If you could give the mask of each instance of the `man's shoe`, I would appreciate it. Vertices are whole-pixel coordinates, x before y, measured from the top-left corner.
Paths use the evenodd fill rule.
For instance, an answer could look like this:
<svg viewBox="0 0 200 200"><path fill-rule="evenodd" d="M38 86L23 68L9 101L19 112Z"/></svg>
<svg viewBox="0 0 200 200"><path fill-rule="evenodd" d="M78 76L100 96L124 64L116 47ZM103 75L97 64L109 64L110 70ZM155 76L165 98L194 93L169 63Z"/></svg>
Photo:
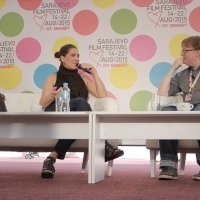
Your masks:
<svg viewBox="0 0 200 200"><path fill-rule="evenodd" d="M193 176L192 178L195 180L196 180L200 181L200 171L199 173Z"/></svg>
<svg viewBox="0 0 200 200"><path fill-rule="evenodd" d="M166 179L170 180L177 179L178 175L177 173L177 169L176 169L172 167L163 167L162 170L159 175L159 180Z"/></svg>

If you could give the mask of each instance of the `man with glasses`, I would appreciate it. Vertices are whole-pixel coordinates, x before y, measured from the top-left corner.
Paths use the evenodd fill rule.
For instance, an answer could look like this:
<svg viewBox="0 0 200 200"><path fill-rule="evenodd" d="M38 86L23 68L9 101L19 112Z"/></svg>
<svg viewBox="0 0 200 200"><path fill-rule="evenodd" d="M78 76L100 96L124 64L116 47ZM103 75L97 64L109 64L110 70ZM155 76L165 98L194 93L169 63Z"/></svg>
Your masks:
<svg viewBox="0 0 200 200"><path fill-rule="evenodd" d="M182 93L183 99L184 101L194 105L192 111L200 111L200 36L192 36L183 40L181 46L182 48L181 53L181 57L176 59L168 72L160 84L158 90L158 94L162 96L174 96L179 93ZM159 179L178 179L177 166L178 158L177 154L178 140L159 140L160 146L160 158L161 156L160 169L162 170L159 175ZM175 71L183 65L183 64L187 64L188 68L183 70L176 74L176 76L172 78ZM162 111L177 111L176 107L173 106L169 106L162 109ZM195 180L200 180L200 172L192 177ZM200 147L200 140L197 141ZM198 159L197 161L198 165L200 162ZM197 154L197 158L199 158L199 154Z"/></svg>

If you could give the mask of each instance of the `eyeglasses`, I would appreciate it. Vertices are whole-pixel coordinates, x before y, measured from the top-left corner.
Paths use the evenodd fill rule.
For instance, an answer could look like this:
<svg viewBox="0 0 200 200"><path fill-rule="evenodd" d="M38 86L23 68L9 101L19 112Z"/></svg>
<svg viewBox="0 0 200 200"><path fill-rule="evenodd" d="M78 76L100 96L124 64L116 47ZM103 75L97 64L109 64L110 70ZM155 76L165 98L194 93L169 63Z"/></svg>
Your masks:
<svg viewBox="0 0 200 200"><path fill-rule="evenodd" d="M182 53L184 54L189 51L194 51L196 49L185 50L187 49L182 49L181 52Z"/></svg>

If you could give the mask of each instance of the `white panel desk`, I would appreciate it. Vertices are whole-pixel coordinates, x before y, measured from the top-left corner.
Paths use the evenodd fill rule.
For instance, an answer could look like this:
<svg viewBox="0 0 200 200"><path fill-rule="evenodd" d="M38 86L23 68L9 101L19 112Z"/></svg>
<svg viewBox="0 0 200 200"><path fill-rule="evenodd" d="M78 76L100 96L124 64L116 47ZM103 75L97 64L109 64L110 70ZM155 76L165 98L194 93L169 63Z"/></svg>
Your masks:
<svg viewBox="0 0 200 200"><path fill-rule="evenodd" d="M141 111L139 112L93 112L93 127L92 150L92 162L91 166L92 174L92 183L95 183L99 181L104 180L104 155L105 139L200 139L200 111L178 111L174 112L164 111Z"/></svg>
<svg viewBox="0 0 200 200"><path fill-rule="evenodd" d="M34 138L67 139L89 139L89 160L91 160L91 142L90 138L92 138L92 114L89 112L73 112L65 113L45 112L41 112L37 113L31 112L22 113L0 112L0 138L30 138L30 139ZM91 181L91 171L89 165L88 176L88 183L92 182Z"/></svg>

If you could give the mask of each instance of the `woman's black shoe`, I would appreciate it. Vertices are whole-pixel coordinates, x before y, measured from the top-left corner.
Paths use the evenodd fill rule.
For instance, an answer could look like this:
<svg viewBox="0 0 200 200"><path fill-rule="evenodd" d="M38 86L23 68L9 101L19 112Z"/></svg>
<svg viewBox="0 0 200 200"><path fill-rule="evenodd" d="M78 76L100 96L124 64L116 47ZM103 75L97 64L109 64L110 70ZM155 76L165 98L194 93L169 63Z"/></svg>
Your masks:
<svg viewBox="0 0 200 200"><path fill-rule="evenodd" d="M54 163L56 162L54 158L49 156L44 160L43 165L41 176L43 178L53 178L55 172Z"/></svg>
<svg viewBox="0 0 200 200"><path fill-rule="evenodd" d="M107 140L105 142L105 162L115 159L124 155L124 151L114 147L110 144L109 144Z"/></svg>

